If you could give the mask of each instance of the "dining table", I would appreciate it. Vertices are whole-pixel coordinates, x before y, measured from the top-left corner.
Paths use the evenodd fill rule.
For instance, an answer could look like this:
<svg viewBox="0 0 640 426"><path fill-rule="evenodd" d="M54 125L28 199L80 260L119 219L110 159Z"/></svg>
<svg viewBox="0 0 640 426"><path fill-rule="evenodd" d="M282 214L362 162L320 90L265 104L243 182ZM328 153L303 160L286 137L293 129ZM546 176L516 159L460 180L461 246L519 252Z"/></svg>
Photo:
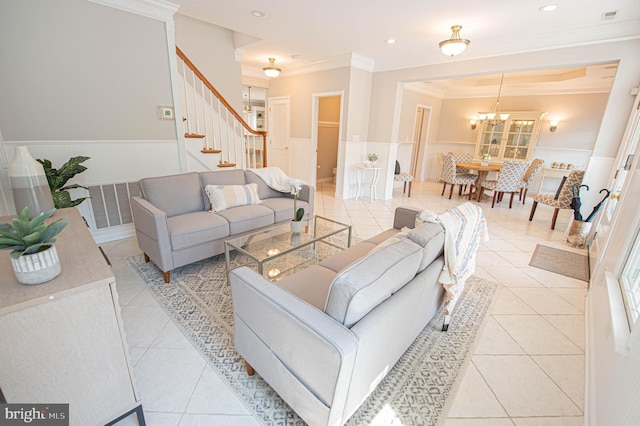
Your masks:
<svg viewBox="0 0 640 426"><path fill-rule="evenodd" d="M460 162L456 161L456 169L463 169L474 170L478 171L478 179L475 184L476 191L477 197L477 201L481 201L480 197L481 193L480 188L482 187L482 183L486 180L489 172L500 172L502 165L497 163L491 163L484 165L479 162Z"/></svg>

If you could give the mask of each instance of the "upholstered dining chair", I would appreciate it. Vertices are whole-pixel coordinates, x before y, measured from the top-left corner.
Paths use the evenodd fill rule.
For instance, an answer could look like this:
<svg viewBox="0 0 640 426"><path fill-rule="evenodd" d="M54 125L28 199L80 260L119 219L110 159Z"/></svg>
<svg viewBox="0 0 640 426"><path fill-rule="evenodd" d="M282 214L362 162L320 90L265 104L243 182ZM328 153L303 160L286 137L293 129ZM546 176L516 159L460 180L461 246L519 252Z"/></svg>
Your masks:
<svg viewBox="0 0 640 426"><path fill-rule="evenodd" d="M478 199L480 200L485 189L493 190L493 195L492 208L494 208L496 200L500 201L505 193L511 193L509 208L512 208L513 201L515 193L519 191L521 182L526 169L528 167L528 163L520 161L505 161L502 166L499 174L497 180L485 180L481 185L479 197Z"/></svg>
<svg viewBox="0 0 640 426"><path fill-rule="evenodd" d="M533 199L534 200L530 214L529 221L533 219L538 203L540 203L554 207L554 212L551 224L551 230L555 229L556 220L560 209L571 209L570 205L573 197L572 189L574 185L581 185L585 172L581 170L572 170L562 185L555 194L544 194L540 193L535 195Z"/></svg>
<svg viewBox="0 0 640 426"><path fill-rule="evenodd" d="M452 154L443 154L443 181L444 179L443 189L441 195L444 195L447 183L451 185L449 197L451 200L454 185L459 185L459 194L462 194L462 187L468 185L474 185L479 176L466 173L458 173L456 167L456 157ZM469 198L471 201L472 193L470 189L469 194Z"/></svg>
<svg viewBox="0 0 640 426"><path fill-rule="evenodd" d="M521 200L525 205L527 192L530 184L535 176L542 168L544 164L544 160L540 159L534 159L526 170L522 178L520 185L520 189L519 200Z"/></svg>
<svg viewBox="0 0 640 426"><path fill-rule="evenodd" d="M408 197L412 196L411 195L411 188L412 182L414 178L412 174L406 172L402 172L398 161L396 161L396 168L394 176L394 182L403 182L403 194L406 193L407 185L408 182Z"/></svg>
<svg viewBox="0 0 640 426"><path fill-rule="evenodd" d="M450 152L450 154L453 154L455 158L456 162L471 162L473 158L472 154L471 153L463 152ZM457 172L460 173L470 173L470 170L465 168L457 168Z"/></svg>

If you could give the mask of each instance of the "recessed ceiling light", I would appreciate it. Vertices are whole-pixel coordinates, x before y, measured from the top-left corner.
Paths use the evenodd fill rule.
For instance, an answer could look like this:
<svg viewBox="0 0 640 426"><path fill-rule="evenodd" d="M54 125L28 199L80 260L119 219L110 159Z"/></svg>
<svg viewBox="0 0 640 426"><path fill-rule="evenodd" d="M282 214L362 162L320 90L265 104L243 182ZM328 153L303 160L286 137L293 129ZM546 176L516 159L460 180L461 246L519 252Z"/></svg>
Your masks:
<svg viewBox="0 0 640 426"><path fill-rule="evenodd" d="M266 16L266 13L262 12L264 11L257 10L253 10L249 13L255 17L261 18Z"/></svg>
<svg viewBox="0 0 640 426"><path fill-rule="evenodd" d="M385 43L390 44L392 44L396 43L396 40L392 38L385 40Z"/></svg>
<svg viewBox="0 0 640 426"><path fill-rule="evenodd" d="M549 4L541 6L538 10L541 12L548 12L552 11L557 10L559 6L556 4Z"/></svg>

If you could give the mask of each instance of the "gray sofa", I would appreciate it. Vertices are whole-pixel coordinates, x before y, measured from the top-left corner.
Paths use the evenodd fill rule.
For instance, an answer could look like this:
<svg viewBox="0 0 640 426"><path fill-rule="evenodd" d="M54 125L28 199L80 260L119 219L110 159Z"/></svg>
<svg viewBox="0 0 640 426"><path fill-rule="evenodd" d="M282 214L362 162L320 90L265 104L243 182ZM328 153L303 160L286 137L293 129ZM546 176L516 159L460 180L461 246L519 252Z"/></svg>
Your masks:
<svg viewBox="0 0 640 426"><path fill-rule="evenodd" d="M405 235L399 231L404 227L414 228L417 210L399 207L395 212L394 228L369 239L276 283L272 283L248 267L241 267L230 272L234 317L235 347L246 362L249 375L256 371L309 425L342 425L356 410L395 364L442 305L445 291L438 281L438 277L443 268L444 230L440 224L424 223Z"/></svg>
<svg viewBox="0 0 640 426"><path fill-rule="evenodd" d="M145 261L151 260L163 271L165 282L170 283L170 271L184 265L219 254L224 252L224 241L231 237L249 233L276 224L290 221L293 217L293 195L273 190L256 174L249 170L229 170L197 173L187 173L162 177L146 178L140 180L141 197L132 197L130 201L138 244L145 255ZM256 184L260 203L235 206L213 213L211 203L205 191L206 185L245 185ZM298 206L305 209L305 219L312 218L315 188L305 184L298 195Z"/></svg>

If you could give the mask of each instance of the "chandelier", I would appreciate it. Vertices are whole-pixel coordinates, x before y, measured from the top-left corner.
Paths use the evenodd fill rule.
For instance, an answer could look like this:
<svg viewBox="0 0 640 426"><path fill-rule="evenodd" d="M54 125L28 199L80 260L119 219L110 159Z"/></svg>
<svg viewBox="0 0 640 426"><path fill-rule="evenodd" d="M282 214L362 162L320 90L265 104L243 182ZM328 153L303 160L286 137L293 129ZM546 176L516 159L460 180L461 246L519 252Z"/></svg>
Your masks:
<svg viewBox="0 0 640 426"><path fill-rule="evenodd" d="M462 53L470 43L470 40L462 39L459 33L463 26L457 25L451 26L452 32L451 38L440 42L439 46L444 54L452 57Z"/></svg>
<svg viewBox="0 0 640 426"><path fill-rule="evenodd" d="M503 124L504 124L510 115L507 113L501 113L500 106L500 96L504 78L504 74L502 74L499 89L498 96L495 105L490 113L479 113L481 123L486 123L492 127Z"/></svg>
<svg viewBox="0 0 640 426"><path fill-rule="evenodd" d="M252 112L251 101L250 93L251 91L251 86L249 86L248 89L248 104L243 105L243 111L247 113L251 113Z"/></svg>
<svg viewBox="0 0 640 426"><path fill-rule="evenodd" d="M269 64L268 66L263 68L264 73L267 77L272 78L278 77L281 71L281 69L276 67L275 64L275 58L269 58Z"/></svg>

